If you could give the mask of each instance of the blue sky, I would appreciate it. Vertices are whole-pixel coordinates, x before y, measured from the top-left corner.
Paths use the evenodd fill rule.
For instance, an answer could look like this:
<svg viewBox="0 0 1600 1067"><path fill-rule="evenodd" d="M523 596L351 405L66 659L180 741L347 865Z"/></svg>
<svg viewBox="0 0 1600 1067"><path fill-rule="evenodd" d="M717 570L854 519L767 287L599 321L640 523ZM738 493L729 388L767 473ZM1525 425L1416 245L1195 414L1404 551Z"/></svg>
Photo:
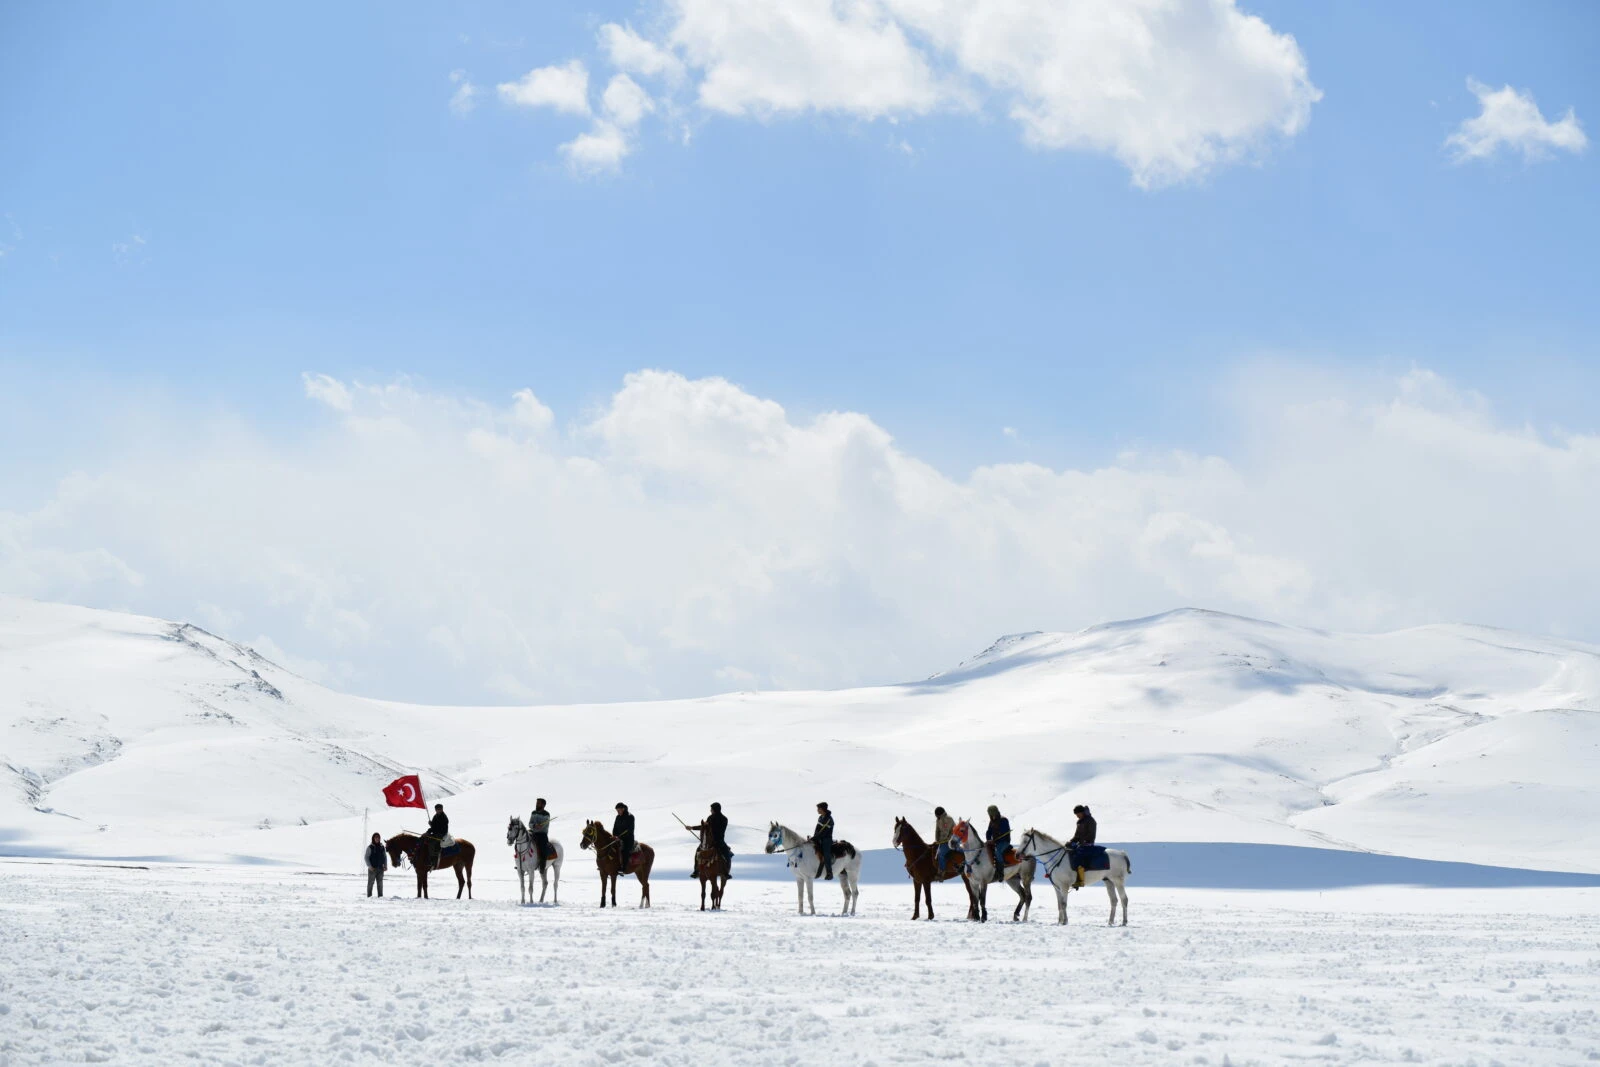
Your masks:
<svg viewBox="0 0 1600 1067"><path fill-rule="evenodd" d="M1595 150L1457 161L1444 141L1482 108L1467 79L1532 94L1546 120L1600 116L1600 14L1591 4L1247 4L1277 34L1292 35L1320 97L1302 128L1192 177L1147 189L1110 153L1026 144L999 93L962 107L868 119L845 108L747 118L696 106L691 85L673 122L646 122L616 171L575 174L557 148L586 128L578 115L509 105L493 90L537 68L583 58L602 84L595 34L613 21L668 40L668 9L633 5L10 5L0 16L0 317L0 512L46 507L62 478L123 450L128 408L176 420L234 420L286 448L303 448L323 413L307 399L303 373L368 384L405 379L426 392L500 405L526 387L564 423L607 408L629 372L658 367L694 380L716 375L782 405L797 423L828 411L863 412L907 454L958 480L980 465L1029 461L1054 469L1100 468L1128 449L1230 454L1259 428L1237 415L1240 392L1284 366L1346 380L1395 379L1421 367L1488 404L1500 425L1592 432L1600 378L1594 260L1600 222ZM451 109L452 73L482 89L469 114ZM155 595L149 583L126 606L180 608L193 598ZM48 582L17 591L68 595Z"/></svg>

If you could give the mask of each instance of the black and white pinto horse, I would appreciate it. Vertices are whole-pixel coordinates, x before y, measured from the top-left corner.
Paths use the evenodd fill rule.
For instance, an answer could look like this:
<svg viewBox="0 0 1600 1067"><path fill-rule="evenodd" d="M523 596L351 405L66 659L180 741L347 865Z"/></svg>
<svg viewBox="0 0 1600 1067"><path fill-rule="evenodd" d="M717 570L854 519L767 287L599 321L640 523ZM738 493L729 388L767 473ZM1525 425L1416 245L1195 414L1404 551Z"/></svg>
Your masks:
<svg viewBox="0 0 1600 1067"><path fill-rule="evenodd" d="M809 903L811 915L815 915L813 888L821 862L817 848L809 838L804 838L784 825L774 822L770 826L765 852L769 854L780 852L784 854L797 882L798 913L805 915ZM848 841L835 840L833 869L844 895L843 915L854 915L860 894L861 854Z"/></svg>
<svg viewBox="0 0 1600 1067"><path fill-rule="evenodd" d="M1036 858L1044 867L1046 875L1056 891L1058 903L1058 923L1064 925L1068 923L1067 908L1068 895L1077 878L1077 872L1072 866L1067 846L1037 829L1028 829L1020 839L1020 851L1022 855ZM1110 917L1107 925L1116 925L1119 897L1122 911L1122 927L1127 925L1127 896L1124 883L1131 872L1131 863L1125 851L1107 848L1110 869L1084 871L1084 887L1097 882L1104 882L1110 901Z"/></svg>
<svg viewBox="0 0 1600 1067"><path fill-rule="evenodd" d="M536 872L542 885L538 902L543 905L547 889L551 889L551 874L554 878L552 903L559 905L559 886L560 872L564 857L564 851L560 843L553 840L549 842L554 855L542 865L537 855L537 846L530 832L519 816L511 816L507 832L507 844L513 847L516 867L519 878L519 893L522 905L532 904L532 885Z"/></svg>
<svg viewBox="0 0 1600 1067"><path fill-rule="evenodd" d="M965 857L965 867L969 888L976 897L979 922L987 922L986 894L990 883L994 880L995 864L989 848L968 820L960 820L952 832L951 846L960 850ZM1036 866L1034 859L1024 856L1020 863L1006 864L1003 879L1020 897L1013 915L1013 922L1026 922L1031 909L1032 889Z"/></svg>

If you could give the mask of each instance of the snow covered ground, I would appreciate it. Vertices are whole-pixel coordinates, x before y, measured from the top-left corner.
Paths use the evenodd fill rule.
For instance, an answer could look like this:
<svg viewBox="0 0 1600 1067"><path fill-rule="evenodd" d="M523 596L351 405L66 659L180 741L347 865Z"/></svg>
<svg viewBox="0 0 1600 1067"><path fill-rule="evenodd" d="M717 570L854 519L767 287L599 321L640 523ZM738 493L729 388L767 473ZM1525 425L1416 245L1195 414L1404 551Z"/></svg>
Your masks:
<svg viewBox="0 0 1600 1067"><path fill-rule="evenodd" d="M819 798L832 802L842 835L864 848L886 848L893 817L906 814L927 834L935 803L969 816L998 801L1016 825L1069 834L1074 803L1092 804L1108 841L1229 842L1358 850L1425 859L1600 873L1600 649L1473 626L1433 626L1379 635L1330 634L1191 609L1067 634L1019 634L934 679L846 691L738 693L689 700L563 707L451 708L399 704L340 694L300 678L237 644L176 622L0 597L0 856L158 857L189 862L269 861L340 870L361 840L362 813L395 774L419 770L432 799L448 798L454 828L484 848L500 843L508 815L527 813L536 795L550 798L558 835L574 850L582 818L609 817L617 799L631 803L643 839L659 846L682 835L672 813L693 817L719 799L732 819L735 848L754 852L772 818L806 828ZM421 825L417 814L377 810L374 829Z"/></svg>
<svg viewBox="0 0 1600 1067"><path fill-rule="evenodd" d="M592 868L576 863L560 908L519 908L506 863L480 868L477 901L413 900L408 871L390 881L391 897L367 901L357 876L247 867L126 869L70 862L0 861L0 1065L68 1062L349 1063L915 1063L947 1058L1013 1063L1242 1064L1318 1063L1593 1064L1600 1056L1600 889L1471 891L1394 888L1270 893L1132 888L1131 926L1107 929L1099 890L1075 895L1071 927L1050 926L1048 904L1026 925L964 923L956 889L941 886L939 922L911 924L908 887L868 886L857 919L795 917L791 885L735 880L724 914L695 911L689 879L659 879L652 911L597 909ZM827 885L817 899L837 907L837 893Z"/></svg>

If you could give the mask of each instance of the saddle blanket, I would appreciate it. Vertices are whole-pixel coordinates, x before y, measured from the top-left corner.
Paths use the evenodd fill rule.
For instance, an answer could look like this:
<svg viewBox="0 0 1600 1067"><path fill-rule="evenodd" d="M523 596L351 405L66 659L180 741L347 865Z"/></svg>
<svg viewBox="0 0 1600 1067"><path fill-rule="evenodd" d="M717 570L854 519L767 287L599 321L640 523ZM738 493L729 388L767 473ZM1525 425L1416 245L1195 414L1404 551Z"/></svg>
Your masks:
<svg viewBox="0 0 1600 1067"><path fill-rule="evenodd" d="M1102 846L1078 846L1069 850L1069 862L1074 869L1081 867L1086 870L1108 870L1110 866L1109 858L1106 848Z"/></svg>

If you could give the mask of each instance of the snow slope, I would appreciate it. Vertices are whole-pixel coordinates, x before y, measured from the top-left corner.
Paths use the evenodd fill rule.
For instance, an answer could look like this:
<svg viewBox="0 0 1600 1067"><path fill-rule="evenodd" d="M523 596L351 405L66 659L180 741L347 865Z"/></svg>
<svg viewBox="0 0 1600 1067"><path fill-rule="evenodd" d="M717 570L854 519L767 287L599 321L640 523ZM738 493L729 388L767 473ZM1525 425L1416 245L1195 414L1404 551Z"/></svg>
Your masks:
<svg viewBox="0 0 1600 1067"><path fill-rule="evenodd" d="M1018 825L1068 830L1073 803L1091 803L1110 841L1220 841L1329 846L1448 860L1591 872L1600 868L1600 648L1470 626L1433 626L1379 635L1328 634L1191 609L1064 634L1018 634L945 673L921 682L832 692L739 693L671 702L520 708L422 707L342 695L300 678L244 648L193 627L153 619L0 597L0 855L167 858L211 862L257 858L348 870L366 806L382 803L377 787L402 771L420 770L431 799L448 797L454 829L499 850L506 818L546 795L570 851L584 817L607 817L618 798L633 805L643 838L670 849L689 841L671 815L696 816L718 798L735 823L735 848L753 851L770 818L806 826L817 799L831 801L844 836L867 848L887 847L893 815L910 814L925 830L935 803L975 816L997 801ZM374 830L420 824L420 814L373 810Z"/></svg>

